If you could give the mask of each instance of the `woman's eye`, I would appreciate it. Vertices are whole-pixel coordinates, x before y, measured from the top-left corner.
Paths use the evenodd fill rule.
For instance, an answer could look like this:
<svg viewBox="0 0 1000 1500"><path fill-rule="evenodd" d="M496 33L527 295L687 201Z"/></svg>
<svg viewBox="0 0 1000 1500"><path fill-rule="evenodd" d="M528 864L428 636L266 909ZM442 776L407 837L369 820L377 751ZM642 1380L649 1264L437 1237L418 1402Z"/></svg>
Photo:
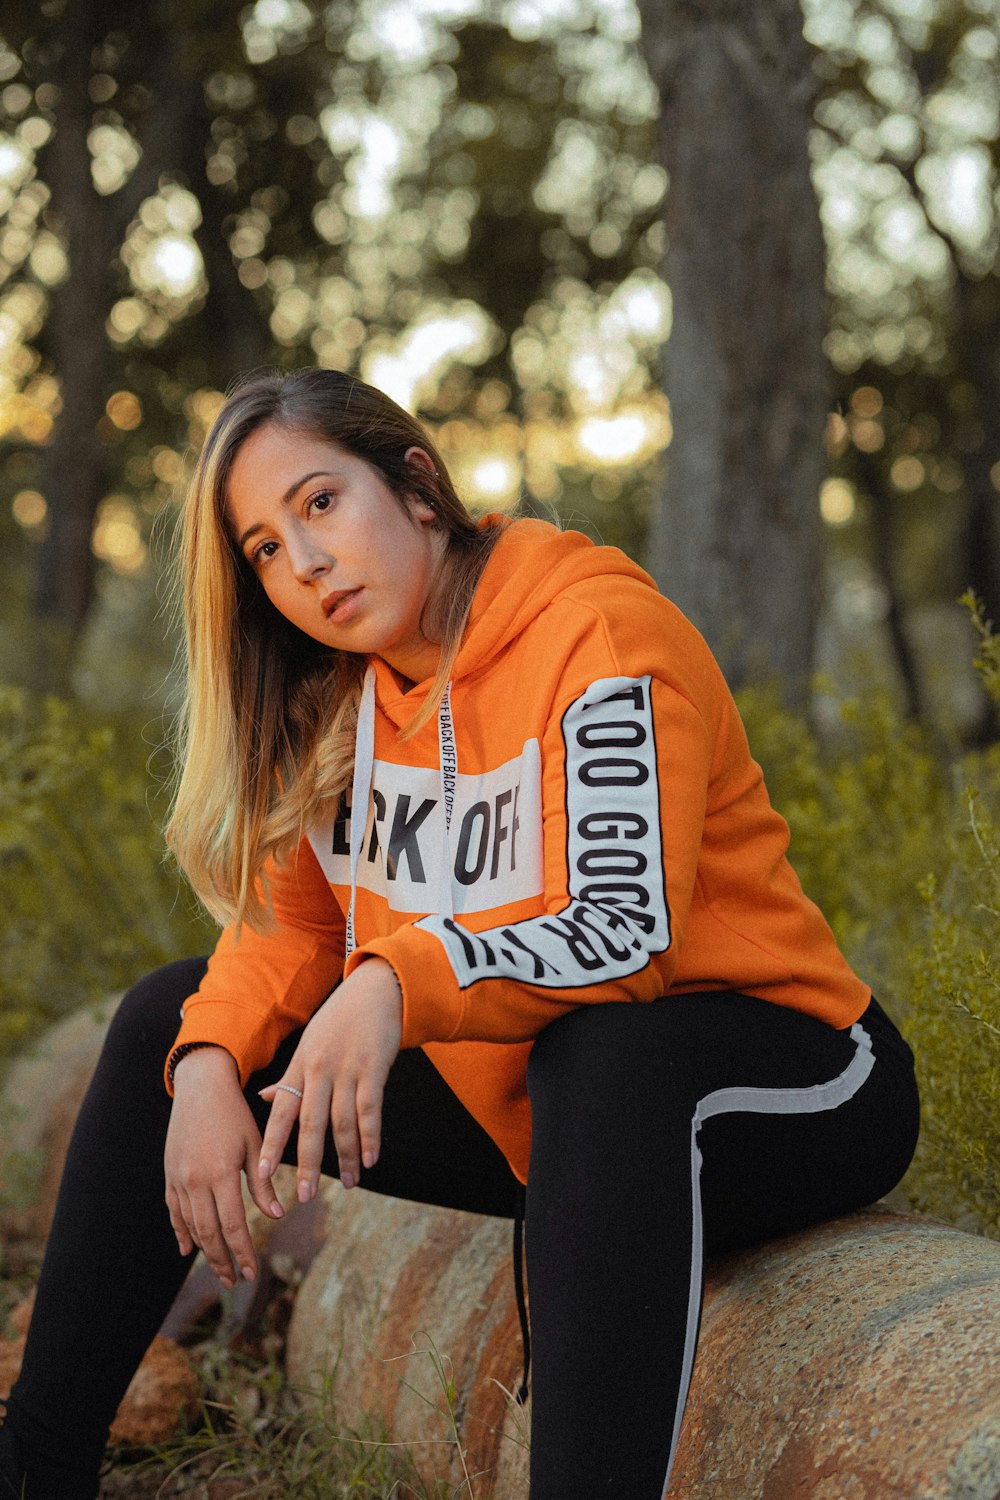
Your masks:
<svg viewBox="0 0 1000 1500"><path fill-rule="evenodd" d="M334 497L330 491L322 491L310 497L309 506L310 510L315 510L321 512L325 512L329 510L332 505Z"/></svg>
<svg viewBox="0 0 1000 1500"><path fill-rule="evenodd" d="M256 565L268 560L273 554L274 549L276 549L277 543L273 541L267 541L259 546L252 554L251 562Z"/></svg>

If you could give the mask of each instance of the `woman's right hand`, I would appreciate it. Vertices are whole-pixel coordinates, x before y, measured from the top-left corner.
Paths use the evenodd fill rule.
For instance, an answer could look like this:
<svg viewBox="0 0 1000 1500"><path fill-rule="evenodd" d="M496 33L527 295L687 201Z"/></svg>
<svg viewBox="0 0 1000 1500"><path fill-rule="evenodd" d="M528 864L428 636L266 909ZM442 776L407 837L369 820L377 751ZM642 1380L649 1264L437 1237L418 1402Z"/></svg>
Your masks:
<svg viewBox="0 0 1000 1500"><path fill-rule="evenodd" d="M178 1062L174 1076L174 1095L164 1157L167 1206L181 1255L188 1255L195 1246L203 1251L213 1271L228 1290L235 1284L234 1265L245 1280L252 1281L257 1273L257 1261L247 1223L241 1187L241 1172L245 1172L250 1193L258 1207L270 1218L280 1218L283 1212L270 1179L259 1177L261 1135L241 1090L235 1059L222 1047L205 1046L188 1053Z"/></svg>

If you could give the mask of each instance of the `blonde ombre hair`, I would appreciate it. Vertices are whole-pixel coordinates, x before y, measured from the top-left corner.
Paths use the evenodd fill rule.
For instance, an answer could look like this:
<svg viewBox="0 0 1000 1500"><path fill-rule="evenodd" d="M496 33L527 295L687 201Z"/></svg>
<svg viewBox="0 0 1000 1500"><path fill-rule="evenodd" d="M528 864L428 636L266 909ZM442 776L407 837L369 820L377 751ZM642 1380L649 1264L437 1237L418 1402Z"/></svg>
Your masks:
<svg viewBox="0 0 1000 1500"><path fill-rule="evenodd" d="M376 388L339 371L315 369L253 378L230 394L206 439L181 515L175 574L175 598L183 620L184 699L176 730L177 783L166 833L168 845L206 908L220 921L266 926L268 906L265 862L287 860L309 825L334 809L353 775L354 743L365 658L326 647L295 627L272 605L252 568L236 546L226 514L228 484L235 456L250 434L268 422L334 443L373 466L405 510L407 495L429 504L448 542L431 593L438 607L432 624L443 651L431 694L404 733L411 735L435 712L450 676L479 578L499 533L499 526L477 526L460 501L436 448L416 419ZM429 454L435 472L403 458L414 444Z"/></svg>

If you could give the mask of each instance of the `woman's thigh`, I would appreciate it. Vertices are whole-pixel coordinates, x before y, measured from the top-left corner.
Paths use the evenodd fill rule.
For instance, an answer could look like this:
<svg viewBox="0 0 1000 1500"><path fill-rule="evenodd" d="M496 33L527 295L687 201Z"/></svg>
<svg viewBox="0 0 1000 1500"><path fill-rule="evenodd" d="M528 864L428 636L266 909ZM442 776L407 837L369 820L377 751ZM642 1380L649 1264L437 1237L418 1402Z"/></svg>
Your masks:
<svg viewBox="0 0 1000 1500"><path fill-rule="evenodd" d="M697 1144L702 1159L700 1185L706 1250L711 1254L738 1249L869 1205L896 1186L911 1161L919 1132L919 1104L911 1050L875 1001L853 1027L838 1031L793 1012L759 1001L779 1015L760 1014L755 1047L747 1040L747 1055L740 1064L747 1081L715 1111L704 1106ZM795 1050L795 1061L787 1068L780 1055L785 1047Z"/></svg>
<svg viewBox="0 0 1000 1500"><path fill-rule="evenodd" d="M730 992L669 996L648 1005L625 1003L580 1008L550 1025L538 1038L528 1067L536 1135L532 1157L553 1164L553 1141L560 1171L597 1176L611 1169L651 1196L671 1188L667 1176L692 1175L701 1201L706 1247L711 1252L748 1244L870 1203L895 1186L912 1156L919 1123L910 1049L874 1002L856 1026L840 1031L814 1018L767 1001Z"/></svg>

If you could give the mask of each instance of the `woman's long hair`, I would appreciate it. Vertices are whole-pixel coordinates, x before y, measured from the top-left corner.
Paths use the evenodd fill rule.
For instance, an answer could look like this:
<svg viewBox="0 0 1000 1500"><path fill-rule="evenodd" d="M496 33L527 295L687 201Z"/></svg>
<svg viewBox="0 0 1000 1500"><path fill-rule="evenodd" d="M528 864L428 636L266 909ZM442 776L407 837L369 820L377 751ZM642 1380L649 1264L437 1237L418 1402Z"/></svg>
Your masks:
<svg viewBox="0 0 1000 1500"><path fill-rule="evenodd" d="M184 703L176 727L177 784L166 832L169 847L207 909L220 921L266 926L268 901L262 870L266 860L287 858L311 823L333 811L353 776L354 738L366 658L326 647L292 625L271 604L250 564L237 548L225 512L229 479L236 454L249 435L267 422L333 442L373 466L405 509L407 494L429 505L447 542L431 594L440 607L433 623L443 651L432 691L405 733L412 734L434 713L451 674L475 589L500 529L477 526L458 498L437 449L417 421L382 392L343 372L315 369L250 379L231 394L207 436L182 513L174 579L176 604L183 618ZM436 473L403 457L413 444L427 451Z"/></svg>

